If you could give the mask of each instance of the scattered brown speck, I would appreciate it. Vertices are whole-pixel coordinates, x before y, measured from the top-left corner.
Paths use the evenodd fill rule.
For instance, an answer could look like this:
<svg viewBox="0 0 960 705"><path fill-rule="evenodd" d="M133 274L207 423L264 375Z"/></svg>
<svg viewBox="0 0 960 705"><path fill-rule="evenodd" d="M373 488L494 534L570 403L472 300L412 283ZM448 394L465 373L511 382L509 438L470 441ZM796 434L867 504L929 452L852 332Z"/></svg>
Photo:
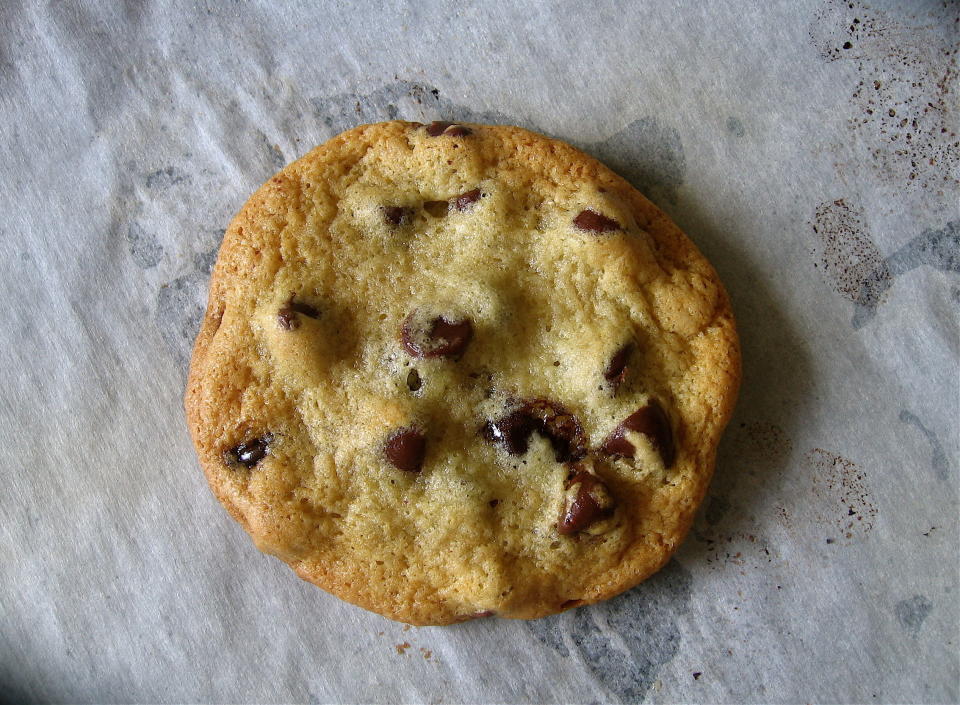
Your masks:
<svg viewBox="0 0 960 705"><path fill-rule="evenodd" d="M868 224L862 208L841 198L823 203L817 208L814 220L811 224L815 243L815 253L819 260L819 269L835 291L855 303L872 306L879 305L882 294L890 287L880 285L891 280L892 276L881 252L871 238Z"/></svg>
<svg viewBox="0 0 960 705"><path fill-rule="evenodd" d="M782 428L776 424L764 421L741 423L740 430L736 433L735 442L738 453L743 462L749 465L767 466L771 463L781 461L788 457L793 447L792 441Z"/></svg>
<svg viewBox="0 0 960 705"><path fill-rule="evenodd" d="M407 649L411 648L411 644L408 642L402 642L404 643L395 645L396 652L400 655L405 655Z"/></svg>
<svg viewBox="0 0 960 705"><path fill-rule="evenodd" d="M813 478L815 494L837 506L832 517L828 515L823 519L834 523L845 539L859 538L872 530L877 513L876 508L872 501L866 481L866 472L854 462L837 454L818 448L805 453L804 461ZM831 543L835 540L830 538L826 543Z"/></svg>
<svg viewBox="0 0 960 705"><path fill-rule="evenodd" d="M956 12L946 3L937 11L942 15L924 26L910 25L895 15L859 2L849 3L825 0L810 27L810 38L824 59L830 62L843 60L856 62L857 77L848 124L862 142L880 142L879 147L870 150L868 163L888 185L925 189L945 180L959 184L960 149L946 140L942 131L954 113L949 94L958 77L958 66L950 35L938 30ZM905 141L899 124L905 115L915 132L907 150L891 150L888 146ZM918 170L908 168L909 159L922 161L925 168ZM930 157L947 169L929 168ZM863 85L872 86L872 91L864 92ZM852 22L850 8L857 13ZM876 105L884 106L883 110L873 110ZM849 51L856 45L857 52Z"/></svg>

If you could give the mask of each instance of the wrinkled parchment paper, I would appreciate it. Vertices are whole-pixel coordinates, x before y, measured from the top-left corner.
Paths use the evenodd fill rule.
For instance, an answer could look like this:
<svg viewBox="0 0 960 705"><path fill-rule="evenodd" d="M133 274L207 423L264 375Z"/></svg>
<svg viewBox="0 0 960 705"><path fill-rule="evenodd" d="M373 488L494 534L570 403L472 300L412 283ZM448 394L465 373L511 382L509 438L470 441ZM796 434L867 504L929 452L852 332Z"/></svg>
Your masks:
<svg viewBox="0 0 960 705"><path fill-rule="evenodd" d="M0 5L0 194L3 452L0 687L6 701L257 702L956 702L958 698L958 306L960 302L960 217L958 213L957 4L823 0L711 3L514 3L465 1L456 3L153 3L5 2ZM745 374L740 404L721 448L716 478L692 535L662 574L608 603L529 623L489 619L448 628L407 628L345 604L300 580L277 560L261 555L210 494L194 457L180 406L187 363L223 228L251 192L280 167L346 127L395 117L516 123L573 142L621 172L668 212L714 262L732 295L742 335Z"/></svg>

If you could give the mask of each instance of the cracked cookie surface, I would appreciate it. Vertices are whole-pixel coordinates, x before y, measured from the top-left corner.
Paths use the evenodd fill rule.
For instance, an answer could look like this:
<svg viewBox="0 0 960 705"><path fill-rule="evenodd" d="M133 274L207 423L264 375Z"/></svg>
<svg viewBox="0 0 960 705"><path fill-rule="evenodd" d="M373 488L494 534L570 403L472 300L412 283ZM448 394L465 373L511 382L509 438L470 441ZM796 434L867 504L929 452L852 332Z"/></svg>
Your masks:
<svg viewBox="0 0 960 705"><path fill-rule="evenodd" d="M565 144L516 127L396 122L361 126L336 137L282 170L248 200L226 232L211 283L207 312L196 342L185 400L190 431L211 489L262 550L282 558L302 577L338 596L388 617L415 624L446 624L488 614L529 619L610 597L638 583L663 565L684 537L710 480L719 437L732 412L740 377L739 348L728 298L712 267L664 214L604 165Z"/></svg>

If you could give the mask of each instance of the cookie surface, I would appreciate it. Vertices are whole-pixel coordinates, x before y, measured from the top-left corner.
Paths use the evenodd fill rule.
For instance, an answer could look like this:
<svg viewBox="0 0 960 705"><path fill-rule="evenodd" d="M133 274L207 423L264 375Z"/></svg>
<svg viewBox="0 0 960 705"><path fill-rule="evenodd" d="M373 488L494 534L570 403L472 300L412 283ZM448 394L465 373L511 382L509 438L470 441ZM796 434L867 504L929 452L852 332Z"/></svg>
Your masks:
<svg viewBox="0 0 960 705"><path fill-rule="evenodd" d="M731 414L740 379L739 349L729 301L712 267L664 214L604 165L565 144L515 127L395 122L362 126L336 137L282 170L251 197L227 229L211 282L208 307L195 347L184 403L198 456L213 492L261 549L286 561L301 577L357 605L412 624L445 624L487 614L530 619L613 596L646 578L664 564L686 534L711 476L719 437Z"/></svg>

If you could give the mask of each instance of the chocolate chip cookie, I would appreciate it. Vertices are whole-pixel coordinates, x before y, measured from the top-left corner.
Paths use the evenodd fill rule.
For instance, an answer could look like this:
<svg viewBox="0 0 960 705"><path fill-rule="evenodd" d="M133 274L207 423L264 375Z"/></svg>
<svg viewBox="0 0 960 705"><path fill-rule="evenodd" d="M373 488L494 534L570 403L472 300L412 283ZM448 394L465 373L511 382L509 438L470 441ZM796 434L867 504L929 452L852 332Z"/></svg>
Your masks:
<svg viewBox="0 0 960 705"><path fill-rule="evenodd" d="M396 121L358 127L331 140L282 170L250 198L225 232L190 370L185 409L198 455L213 492L261 549L283 559L303 578L361 607L411 624L445 624L488 615L531 619L610 597L642 581L664 564L687 532L711 476L719 437L732 412L740 377L738 342L728 297L710 264L666 216L611 170L566 144L514 127Z"/></svg>

